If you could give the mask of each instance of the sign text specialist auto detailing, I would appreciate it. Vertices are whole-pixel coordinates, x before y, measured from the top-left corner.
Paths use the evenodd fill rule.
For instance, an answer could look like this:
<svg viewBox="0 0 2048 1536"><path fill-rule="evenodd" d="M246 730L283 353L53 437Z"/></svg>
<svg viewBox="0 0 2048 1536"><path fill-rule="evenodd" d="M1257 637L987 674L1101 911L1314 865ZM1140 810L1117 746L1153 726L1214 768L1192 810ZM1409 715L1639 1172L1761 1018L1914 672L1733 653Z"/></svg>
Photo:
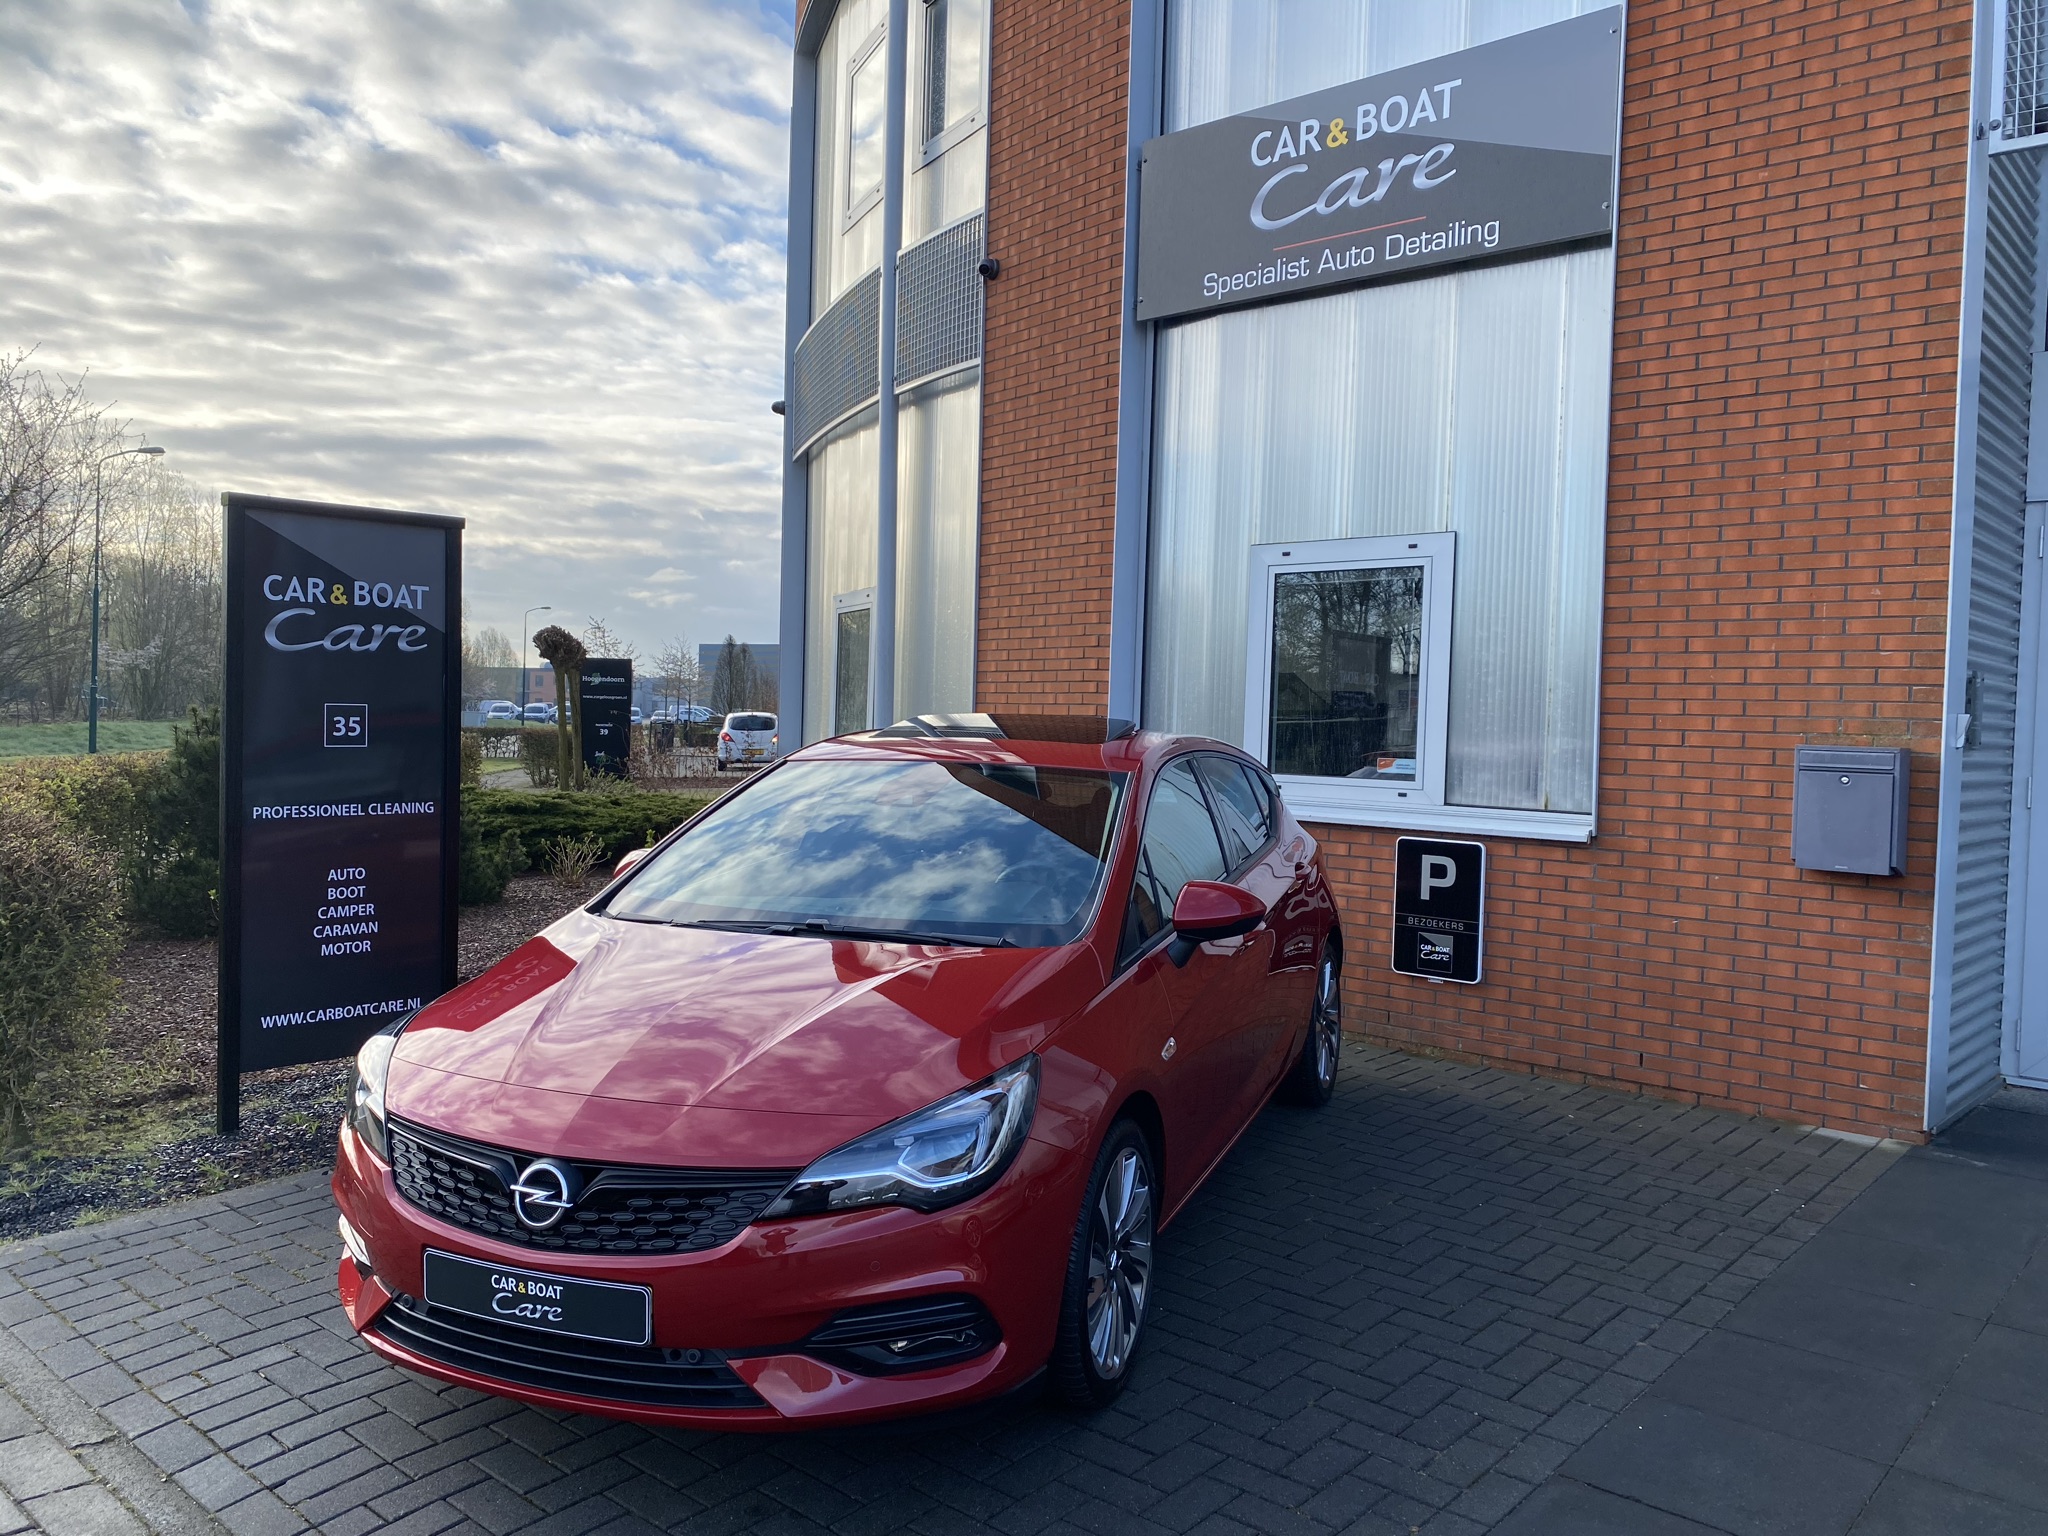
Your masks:
<svg viewBox="0 0 2048 1536"><path fill-rule="evenodd" d="M455 735L460 690L452 628L459 610L459 524L448 520L237 497L228 506L231 590L227 794L223 1027L232 1026L243 1070L344 1055L388 1019L391 999L436 996L451 982Z"/></svg>
<svg viewBox="0 0 2048 1536"><path fill-rule="evenodd" d="M1613 8L1154 139L1143 150L1139 232L1137 319L1155 320L1440 266L1611 238L1614 161L1619 125L1620 10Z"/></svg>

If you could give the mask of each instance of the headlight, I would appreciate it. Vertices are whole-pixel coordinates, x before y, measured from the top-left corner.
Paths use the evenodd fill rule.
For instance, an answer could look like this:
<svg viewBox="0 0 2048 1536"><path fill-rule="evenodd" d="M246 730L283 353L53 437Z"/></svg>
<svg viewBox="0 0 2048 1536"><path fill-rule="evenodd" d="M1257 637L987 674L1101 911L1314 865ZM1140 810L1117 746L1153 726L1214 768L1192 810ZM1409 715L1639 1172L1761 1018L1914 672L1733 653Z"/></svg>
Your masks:
<svg viewBox="0 0 2048 1536"><path fill-rule="evenodd" d="M930 1212L969 1199L996 1183L1023 1144L1035 1109L1040 1063L1030 1054L982 1082L828 1153L808 1167L757 1221L877 1205L903 1205Z"/></svg>
<svg viewBox="0 0 2048 1536"><path fill-rule="evenodd" d="M382 1161L390 1161L385 1131L385 1094L390 1063L397 1044L397 1037L412 1016L408 1015L365 1040L357 1055L350 1095L348 1123Z"/></svg>

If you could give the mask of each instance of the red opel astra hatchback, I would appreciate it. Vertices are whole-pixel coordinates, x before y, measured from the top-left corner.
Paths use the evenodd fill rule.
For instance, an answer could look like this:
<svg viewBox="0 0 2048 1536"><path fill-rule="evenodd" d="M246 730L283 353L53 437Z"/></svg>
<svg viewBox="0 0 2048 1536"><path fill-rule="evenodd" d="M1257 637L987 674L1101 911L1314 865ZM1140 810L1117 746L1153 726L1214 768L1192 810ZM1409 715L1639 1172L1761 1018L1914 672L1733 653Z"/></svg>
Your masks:
<svg viewBox="0 0 2048 1536"><path fill-rule="evenodd" d="M997 1396L1042 1379L1067 1404L1107 1403L1127 1380L1155 1290L1154 1240L1273 1093L1314 1106L1330 1096L1339 1052L1339 935L1317 850L1256 762L1220 742L1142 733L1096 717L933 716L803 749L716 802L576 910L479 977L370 1040L362 1051L333 1185L341 1213L340 1299L372 1350L427 1376L559 1409L725 1430L778 1429L873 1419Z"/></svg>

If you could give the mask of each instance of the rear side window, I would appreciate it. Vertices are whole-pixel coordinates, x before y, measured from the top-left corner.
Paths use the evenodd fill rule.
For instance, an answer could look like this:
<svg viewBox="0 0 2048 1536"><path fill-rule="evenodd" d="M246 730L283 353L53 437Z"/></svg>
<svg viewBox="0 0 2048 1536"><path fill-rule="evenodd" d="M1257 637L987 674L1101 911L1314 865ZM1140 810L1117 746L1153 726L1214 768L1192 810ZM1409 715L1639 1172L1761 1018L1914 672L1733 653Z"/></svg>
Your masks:
<svg viewBox="0 0 2048 1536"><path fill-rule="evenodd" d="M1199 773L1210 792L1221 826L1230 868L1238 869L1266 846L1273 834L1270 804L1262 787L1237 760L1205 754L1198 759Z"/></svg>
<svg viewBox="0 0 2048 1536"><path fill-rule="evenodd" d="M1188 880L1221 880L1226 870L1225 856L1197 781L1191 759L1181 758L1173 762L1157 777L1148 806L1122 946L1127 957L1169 926L1174 903Z"/></svg>

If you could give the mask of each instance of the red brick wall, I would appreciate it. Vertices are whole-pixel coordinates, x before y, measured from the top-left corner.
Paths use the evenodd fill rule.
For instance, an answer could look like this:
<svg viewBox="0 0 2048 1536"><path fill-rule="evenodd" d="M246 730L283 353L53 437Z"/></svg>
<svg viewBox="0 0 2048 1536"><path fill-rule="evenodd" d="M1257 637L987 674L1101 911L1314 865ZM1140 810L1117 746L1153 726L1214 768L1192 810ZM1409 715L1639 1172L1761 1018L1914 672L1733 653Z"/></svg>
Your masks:
<svg viewBox="0 0 2048 1536"><path fill-rule="evenodd" d="M1323 829L1366 962L1351 975L1352 1018L1386 1041L1632 1084L1662 1095L1868 1132L1917 1135L1922 1111L1969 76L1970 8L1959 0L1864 5L1788 0L1636 0L1629 13L1620 210L1598 843L1585 849L1492 841L1488 984L1466 990L1395 978L1384 971L1393 834ZM1789 864L1792 749L1812 740L1915 748L1910 874L1898 880L1802 873Z"/></svg>
<svg viewBox="0 0 2048 1536"><path fill-rule="evenodd" d="M1917 1135L1921 1115L1969 71L1970 9L1963 1L1635 0L1629 15L1619 230L1599 837L1591 848L1490 840L1488 981L1475 989L1405 981L1385 970L1393 833L1319 827L1346 910L1349 1021L1379 1040L1858 1131ZM1122 188L1124 9L1105 0L1008 0L995 11L990 236L1005 273L989 292L979 702L1100 708L1105 694ZM1792 749L1810 740L1916 748L1911 873L1901 881L1802 873L1788 864Z"/></svg>
<svg viewBox="0 0 2048 1536"><path fill-rule="evenodd" d="M1106 700L1115 489L1128 59L1129 0L997 0L992 14L988 250L1003 266L987 295L976 705L982 709L1076 706L1101 711Z"/></svg>

